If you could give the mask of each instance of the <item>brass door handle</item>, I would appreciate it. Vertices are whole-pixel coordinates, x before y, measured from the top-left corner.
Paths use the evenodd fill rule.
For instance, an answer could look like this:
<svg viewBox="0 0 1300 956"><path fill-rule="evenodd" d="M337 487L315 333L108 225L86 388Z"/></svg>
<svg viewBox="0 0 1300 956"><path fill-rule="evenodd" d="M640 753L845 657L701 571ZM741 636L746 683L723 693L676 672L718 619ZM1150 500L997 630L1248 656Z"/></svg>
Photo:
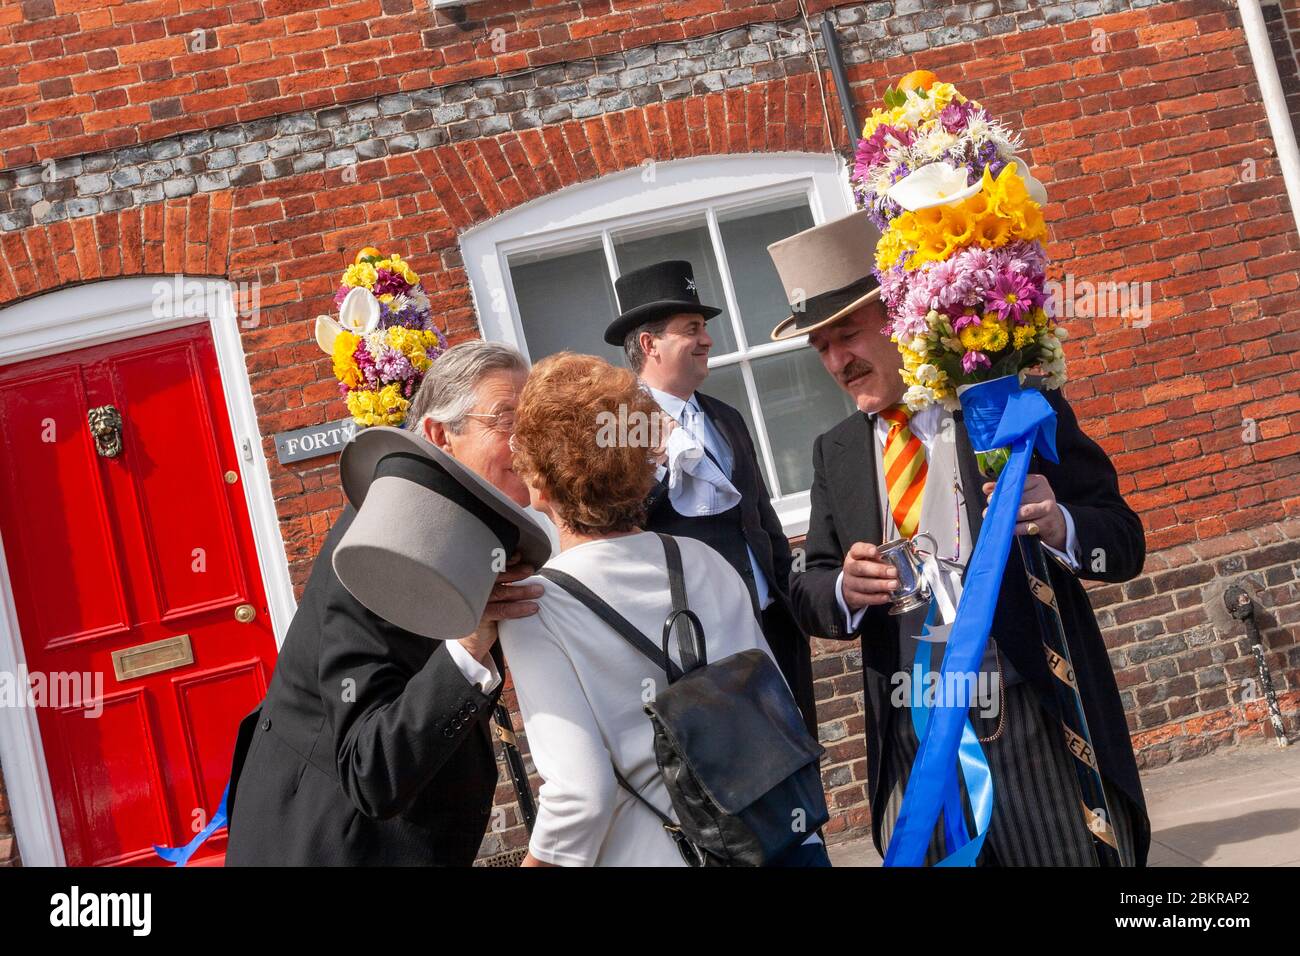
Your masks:
<svg viewBox="0 0 1300 956"><path fill-rule="evenodd" d="M235 610L234 615L237 622L244 624L252 622L256 616L256 610L252 604L241 604Z"/></svg>

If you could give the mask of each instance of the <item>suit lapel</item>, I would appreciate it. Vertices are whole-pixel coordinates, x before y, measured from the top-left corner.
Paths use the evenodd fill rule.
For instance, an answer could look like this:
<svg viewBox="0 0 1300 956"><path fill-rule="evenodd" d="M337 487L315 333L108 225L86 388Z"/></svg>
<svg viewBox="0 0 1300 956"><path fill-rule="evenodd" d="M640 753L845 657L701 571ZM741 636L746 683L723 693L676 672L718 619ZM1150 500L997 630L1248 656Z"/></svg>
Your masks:
<svg viewBox="0 0 1300 956"><path fill-rule="evenodd" d="M697 391L695 396L703 413L730 448L732 464L732 473L727 476L736 488L744 493L740 483L743 479L742 471L746 468L739 449L743 447L735 432L730 416L723 413L724 405L708 396ZM706 450L709 458L723 471L721 464Z"/></svg>
<svg viewBox="0 0 1300 956"><path fill-rule="evenodd" d="M860 413L853 417L851 427L834 441L838 447L836 460L827 464L827 475L835 484L833 497L836 513L842 515L847 528L847 543L858 541L883 543L880 510L880 495L877 474L877 451L871 419L867 415Z"/></svg>

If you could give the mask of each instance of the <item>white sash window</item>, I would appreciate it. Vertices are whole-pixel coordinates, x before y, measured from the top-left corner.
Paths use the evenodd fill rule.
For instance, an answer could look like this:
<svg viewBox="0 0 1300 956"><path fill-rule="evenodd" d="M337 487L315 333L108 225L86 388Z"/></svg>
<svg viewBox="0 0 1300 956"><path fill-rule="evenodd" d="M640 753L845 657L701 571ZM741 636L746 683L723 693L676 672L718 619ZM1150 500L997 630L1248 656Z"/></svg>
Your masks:
<svg viewBox="0 0 1300 956"><path fill-rule="evenodd" d="M772 242L854 211L844 168L837 156L760 154L652 163L558 192L470 230L462 237L463 254L485 338L512 343L534 362L561 349L598 355L623 366L622 350L603 343L603 331L619 310L614 290L616 276L656 261L684 258L692 263L701 302L723 309L707 326L714 343L709 376L701 390L740 409L753 436L774 506L790 536L806 531L814 438L853 411L851 402L825 371L804 338L772 343L768 333L790 310L766 247Z"/></svg>

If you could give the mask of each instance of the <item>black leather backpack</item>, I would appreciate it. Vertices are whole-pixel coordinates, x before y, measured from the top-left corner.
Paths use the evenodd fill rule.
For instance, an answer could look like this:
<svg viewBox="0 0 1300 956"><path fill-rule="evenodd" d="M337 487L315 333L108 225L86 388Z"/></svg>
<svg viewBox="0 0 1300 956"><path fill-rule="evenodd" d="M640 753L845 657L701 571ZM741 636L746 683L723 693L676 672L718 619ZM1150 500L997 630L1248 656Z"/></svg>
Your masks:
<svg viewBox="0 0 1300 956"><path fill-rule="evenodd" d="M659 534L667 559L672 607L657 647L608 604L570 574L547 568L538 573L567 591L667 674L668 684L645 709L653 726L655 756L678 821L672 820L630 786L616 766L613 771L619 783L659 818L689 866L767 866L800 844L829 819L818 766L825 749L807 732L796 702L771 656L756 648L709 664L702 623L688 607L679 545L671 536ZM676 629L681 669L668 656L668 642Z"/></svg>

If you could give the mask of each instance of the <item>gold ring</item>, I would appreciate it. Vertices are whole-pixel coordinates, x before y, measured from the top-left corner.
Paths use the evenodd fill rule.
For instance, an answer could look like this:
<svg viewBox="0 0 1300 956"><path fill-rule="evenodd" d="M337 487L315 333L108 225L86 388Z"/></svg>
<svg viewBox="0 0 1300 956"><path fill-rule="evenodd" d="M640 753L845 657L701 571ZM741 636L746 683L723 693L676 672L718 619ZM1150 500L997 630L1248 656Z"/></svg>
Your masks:
<svg viewBox="0 0 1300 956"><path fill-rule="evenodd" d="M1039 533L1039 528L1036 523L1030 522L1027 526L1026 530L1029 535L1037 536Z"/></svg>

